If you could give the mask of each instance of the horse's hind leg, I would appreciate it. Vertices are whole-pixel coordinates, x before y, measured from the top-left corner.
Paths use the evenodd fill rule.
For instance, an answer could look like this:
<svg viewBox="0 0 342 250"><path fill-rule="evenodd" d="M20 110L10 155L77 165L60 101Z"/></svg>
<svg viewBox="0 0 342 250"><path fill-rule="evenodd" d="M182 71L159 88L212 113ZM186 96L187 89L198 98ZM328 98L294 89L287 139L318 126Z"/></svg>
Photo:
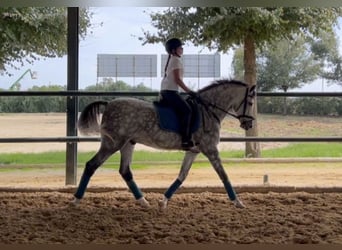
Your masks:
<svg viewBox="0 0 342 250"><path fill-rule="evenodd" d="M149 204L143 196L142 192L141 191L135 182L133 178L133 175L130 168L132 160L133 152L135 144L131 142L127 142L120 150L121 156L119 173L125 181L127 185L140 205L145 207L149 207Z"/></svg>
<svg viewBox="0 0 342 250"><path fill-rule="evenodd" d="M187 151L183 160L182 164L181 169L177 178L164 194L164 199L159 201L159 207L162 209L166 209L168 201L170 200L172 196L176 191L182 184L188 175L188 174L193 162L198 154L198 153Z"/></svg>
<svg viewBox="0 0 342 250"><path fill-rule="evenodd" d="M84 170L77 190L75 194L74 195L75 198L74 203L79 203L80 199L84 198L83 197L91 177L95 172L99 166L100 166L113 154L121 148L124 143L124 142L115 143L114 146L112 140L106 137L103 137L101 143L100 149L99 150L92 159L91 159L87 162Z"/></svg>

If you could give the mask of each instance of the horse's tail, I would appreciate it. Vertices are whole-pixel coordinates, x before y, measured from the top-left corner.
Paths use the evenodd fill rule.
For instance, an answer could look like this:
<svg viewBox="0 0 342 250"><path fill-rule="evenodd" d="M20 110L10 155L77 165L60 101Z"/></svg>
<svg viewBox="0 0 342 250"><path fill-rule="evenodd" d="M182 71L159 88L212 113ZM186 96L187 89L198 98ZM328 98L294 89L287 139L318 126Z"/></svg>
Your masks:
<svg viewBox="0 0 342 250"><path fill-rule="evenodd" d="M80 115L77 124L78 130L79 130L81 134L88 135L90 135L99 134L100 130L101 119L101 115L103 112L101 111L101 107L106 107L108 103L107 101L97 101L87 105L83 110Z"/></svg>

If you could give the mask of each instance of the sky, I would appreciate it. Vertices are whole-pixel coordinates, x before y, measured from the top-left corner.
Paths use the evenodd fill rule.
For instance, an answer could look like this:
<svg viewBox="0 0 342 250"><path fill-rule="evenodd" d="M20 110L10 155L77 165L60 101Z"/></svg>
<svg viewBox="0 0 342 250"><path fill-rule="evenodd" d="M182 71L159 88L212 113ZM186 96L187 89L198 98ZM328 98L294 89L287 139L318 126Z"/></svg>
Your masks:
<svg viewBox="0 0 342 250"><path fill-rule="evenodd" d="M149 14L152 11L157 11L162 9L155 7L99 7L90 9L94 14L92 21L94 25L93 32L84 40L80 41L79 60L79 88L83 89L87 86L95 84L102 79L97 79L97 54L158 54L158 63L157 78L119 78L116 80L121 80L126 82L132 86L143 82L145 86L150 87L154 90L159 90L161 78L160 61L160 55L166 53L162 44L148 44L143 46L138 37L143 35L143 30L156 31L152 26ZM62 58L42 59L31 64L26 64L18 70L10 70L11 77L4 74L0 74L0 87L7 90L25 71L29 69L37 74L36 79L32 79L29 73L25 74L20 82L21 86L21 90L26 90L34 85L38 86L45 85L67 85L67 56ZM320 79L300 89L292 90L293 91L306 91L310 92L331 91L341 91L342 87L338 85L329 86L326 82ZM221 77L231 77L231 68L232 50L226 54L221 54ZM185 78L183 81L195 90L210 83L214 79L208 78L195 79L193 78ZM204 47L195 47L190 44L184 44L184 54L213 54L217 51L211 51Z"/></svg>

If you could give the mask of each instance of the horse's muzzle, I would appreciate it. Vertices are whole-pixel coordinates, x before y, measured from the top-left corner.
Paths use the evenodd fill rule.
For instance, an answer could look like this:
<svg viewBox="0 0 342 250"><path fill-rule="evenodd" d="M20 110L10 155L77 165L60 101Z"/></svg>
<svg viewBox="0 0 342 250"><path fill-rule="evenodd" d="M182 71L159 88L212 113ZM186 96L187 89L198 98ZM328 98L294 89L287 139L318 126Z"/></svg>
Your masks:
<svg viewBox="0 0 342 250"><path fill-rule="evenodd" d="M244 118L240 119L240 127L244 129L244 130L248 130L252 128L253 126L253 119L247 119Z"/></svg>

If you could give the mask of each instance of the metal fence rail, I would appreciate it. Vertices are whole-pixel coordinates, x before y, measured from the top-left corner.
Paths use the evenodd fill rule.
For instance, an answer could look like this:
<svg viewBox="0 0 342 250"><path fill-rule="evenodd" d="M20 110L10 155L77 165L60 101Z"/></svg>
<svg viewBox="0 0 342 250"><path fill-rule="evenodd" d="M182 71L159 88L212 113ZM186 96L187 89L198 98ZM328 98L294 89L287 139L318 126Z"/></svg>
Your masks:
<svg viewBox="0 0 342 250"><path fill-rule="evenodd" d="M342 137L221 137L220 140L222 142L278 142L342 142ZM65 137L24 137L0 138L0 143L54 143L58 142L62 143L69 142L98 142L102 139L99 137L86 137L70 136Z"/></svg>
<svg viewBox="0 0 342 250"><path fill-rule="evenodd" d="M70 96L74 97L77 96L114 96L112 97L119 96L133 96L137 97L146 96L153 96L157 97L160 93L155 91L147 92L139 92L117 91L113 92L95 91L68 91L0 91L0 96ZM257 95L259 97L342 97L342 92L258 92Z"/></svg>
<svg viewBox="0 0 342 250"><path fill-rule="evenodd" d="M157 97L160 92L138 92L118 91L114 92L94 91L74 91L67 91L0 91L0 96L64 96L68 97L93 96L132 97L143 97L152 96ZM220 142L275 142L273 141L282 142L342 142L342 137L221 137ZM4 138L0 138L0 143L32 143L55 142L59 142L63 143L68 142L95 142L100 141L100 137L89 137L68 136L64 137L26 137ZM258 92L256 96L261 97L331 97L342 97L342 92Z"/></svg>
<svg viewBox="0 0 342 250"><path fill-rule="evenodd" d="M0 143L48 143L55 142L66 143L67 147L66 154L66 185L76 184L77 168L77 143L82 142L99 142L101 137L83 137L77 136L76 127L77 112L78 108L74 107L70 108L68 105L67 122L67 137L27 137L5 138L0 138ZM97 97L106 96L119 97L117 96L136 97L145 97L152 96L157 97L160 92L128 92L124 91L120 92L83 91L75 90L69 90L67 91L0 91L0 96L63 96L67 97L67 103L73 103L77 104L77 98L81 96L95 96ZM342 142L342 137L228 137L221 137L219 141L224 142L291 142ZM269 92L257 92L258 97L268 96L273 97L342 97L342 92L326 92L322 93L314 92L279 92L275 93Z"/></svg>

